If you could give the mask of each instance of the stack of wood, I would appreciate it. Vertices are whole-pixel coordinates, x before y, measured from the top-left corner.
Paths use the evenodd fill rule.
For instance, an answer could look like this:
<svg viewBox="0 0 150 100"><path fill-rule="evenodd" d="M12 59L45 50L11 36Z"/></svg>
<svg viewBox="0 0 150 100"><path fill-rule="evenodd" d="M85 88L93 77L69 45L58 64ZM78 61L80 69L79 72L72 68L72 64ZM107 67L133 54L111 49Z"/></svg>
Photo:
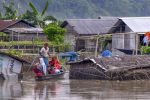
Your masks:
<svg viewBox="0 0 150 100"><path fill-rule="evenodd" d="M116 56L112 57L94 58L89 58L81 61L69 63L70 65L70 78L73 79L93 79L110 80L132 80L149 79L150 77L150 56L148 55L143 55L131 56L127 55L129 56Z"/></svg>

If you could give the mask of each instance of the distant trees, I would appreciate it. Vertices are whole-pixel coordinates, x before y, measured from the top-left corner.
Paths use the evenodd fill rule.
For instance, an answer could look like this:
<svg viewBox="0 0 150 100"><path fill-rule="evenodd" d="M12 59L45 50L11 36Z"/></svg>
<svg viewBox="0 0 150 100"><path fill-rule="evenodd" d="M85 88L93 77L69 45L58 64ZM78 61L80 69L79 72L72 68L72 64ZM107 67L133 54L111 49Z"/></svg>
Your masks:
<svg viewBox="0 0 150 100"><path fill-rule="evenodd" d="M47 1L45 6L43 10L41 11L43 12L39 12L36 7L35 7L33 3L30 2L29 4L29 8L30 7L32 11L28 10L27 10L25 14L23 14L22 19L23 19L30 22L35 25L39 25L40 27L44 27L45 25L45 21L48 20L53 21L57 21L56 18L55 18L52 16L47 16L46 13L47 10L49 5L48 1Z"/></svg>
<svg viewBox="0 0 150 100"><path fill-rule="evenodd" d="M2 14L0 11L0 19L6 19L4 20L9 19L23 19L35 25L37 25L41 27L44 27L45 25L45 21L48 21L46 20L54 22L58 20L54 17L52 16L47 16L46 13L49 6L49 2L47 1L44 8L43 8L42 12L39 12L35 6L32 2L29 2L29 4L30 10L26 10L26 12L20 15L18 15L18 11L19 12L17 8L16 9L15 5L13 1L10 1L10 3L7 3L3 2L3 8L4 10Z"/></svg>
<svg viewBox="0 0 150 100"><path fill-rule="evenodd" d="M0 19L17 19L18 18L17 13L18 12L14 5L14 2L9 2L11 3L7 4L4 2L3 3L4 14L0 13Z"/></svg>
<svg viewBox="0 0 150 100"><path fill-rule="evenodd" d="M44 7L41 12L39 11L38 10L32 2L29 3L30 10L26 10L26 12L24 14L18 15L18 11L15 7L15 5L13 1L12 0L9 4L3 3L4 14L0 13L0 19L23 19L33 24L33 25L37 25L45 29L44 30L44 31L47 36L49 40L57 44L62 43L63 43L64 39L64 34L66 31L66 30L60 27L59 27L58 23L59 23L55 17L51 16L47 16L46 12L49 6L49 2L47 1ZM45 21L51 21L51 23L47 25L46 26Z"/></svg>
<svg viewBox="0 0 150 100"><path fill-rule="evenodd" d="M24 19L25 17L25 19L35 23L36 25L38 21L34 21L32 20L35 16L39 19L43 18L47 16L46 13L47 12L54 16L58 16L56 17L61 19L68 18L96 18L99 16L122 16L120 17L127 16L149 16L150 14L150 0L6 0L7 1L6 5L10 5L10 1L14 1L16 5L17 4L19 3L21 4L20 7L23 8L19 10L22 11L20 14L25 13ZM46 1L49 1L48 7L44 15L42 15L43 8L45 8L47 4L47 3L45 4ZM2 3L4 0L0 0L0 7L2 10L3 3ZM4 17L5 15L4 16L5 11L0 12L2 13L2 12L4 13L0 15L0 18ZM34 15L34 7L37 12L38 10L38 14ZM32 2L29 7L27 7L28 2ZM48 17L48 19L53 19L52 15L51 17ZM10 13L12 14L16 14L15 9L14 10L15 13ZM39 5L40 6L35 6L35 5ZM6 14L9 15L10 17L10 14ZM11 10L10 8L9 11ZM29 10L26 10L27 9ZM40 11L42 12L39 12Z"/></svg>

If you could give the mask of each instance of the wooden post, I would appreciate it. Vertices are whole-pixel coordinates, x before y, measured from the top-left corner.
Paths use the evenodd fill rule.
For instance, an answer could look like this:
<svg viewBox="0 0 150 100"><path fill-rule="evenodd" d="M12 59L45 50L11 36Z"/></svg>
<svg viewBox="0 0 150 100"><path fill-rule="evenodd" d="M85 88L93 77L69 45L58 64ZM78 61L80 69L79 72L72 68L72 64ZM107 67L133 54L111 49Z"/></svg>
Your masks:
<svg viewBox="0 0 150 100"><path fill-rule="evenodd" d="M102 52L103 48L103 42L105 41L100 41L101 43L101 47L100 51Z"/></svg>
<svg viewBox="0 0 150 100"><path fill-rule="evenodd" d="M12 42L13 40L13 30L12 32Z"/></svg>
<svg viewBox="0 0 150 100"><path fill-rule="evenodd" d="M135 51L137 56L138 52L138 33L136 33L135 36L135 45L136 51Z"/></svg>
<svg viewBox="0 0 150 100"><path fill-rule="evenodd" d="M95 53L95 57L97 57L97 52L99 39L99 33L97 36L96 42Z"/></svg>
<svg viewBox="0 0 150 100"><path fill-rule="evenodd" d="M39 38L39 33L37 31L37 41Z"/></svg>
<svg viewBox="0 0 150 100"><path fill-rule="evenodd" d="M18 33L18 42L19 40L19 31Z"/></svg>

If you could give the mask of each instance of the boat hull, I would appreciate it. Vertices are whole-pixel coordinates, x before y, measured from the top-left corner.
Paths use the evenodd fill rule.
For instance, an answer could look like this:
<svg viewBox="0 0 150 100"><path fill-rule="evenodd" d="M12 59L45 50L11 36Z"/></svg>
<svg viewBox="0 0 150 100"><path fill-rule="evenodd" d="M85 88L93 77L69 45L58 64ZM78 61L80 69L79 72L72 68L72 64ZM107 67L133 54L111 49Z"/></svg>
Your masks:
<svg viewBox="0 0 150 100"><path fill-rule="evenodd" d="M54 79L58 79L63 78L63 76L65 72L60 72L62 73L54 74L50 74L42 76L35 76L35 80L37 81L41 81Z"/></svg>

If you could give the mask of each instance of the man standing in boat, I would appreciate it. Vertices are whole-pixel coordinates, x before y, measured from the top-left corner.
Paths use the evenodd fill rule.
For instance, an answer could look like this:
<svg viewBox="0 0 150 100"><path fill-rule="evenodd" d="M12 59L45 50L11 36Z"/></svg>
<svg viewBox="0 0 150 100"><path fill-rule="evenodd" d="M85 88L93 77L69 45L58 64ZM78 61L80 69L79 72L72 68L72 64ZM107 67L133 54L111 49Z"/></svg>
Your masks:
<svg viewBox="0 0 150 100"><path fill-rule="evenodd" d="M48 43L46 43L45 42L44 47L41 48L40 53L41 57L43 58L44 62L47 67L49 66L49 58L50 54L49 50Z"/></svg>

